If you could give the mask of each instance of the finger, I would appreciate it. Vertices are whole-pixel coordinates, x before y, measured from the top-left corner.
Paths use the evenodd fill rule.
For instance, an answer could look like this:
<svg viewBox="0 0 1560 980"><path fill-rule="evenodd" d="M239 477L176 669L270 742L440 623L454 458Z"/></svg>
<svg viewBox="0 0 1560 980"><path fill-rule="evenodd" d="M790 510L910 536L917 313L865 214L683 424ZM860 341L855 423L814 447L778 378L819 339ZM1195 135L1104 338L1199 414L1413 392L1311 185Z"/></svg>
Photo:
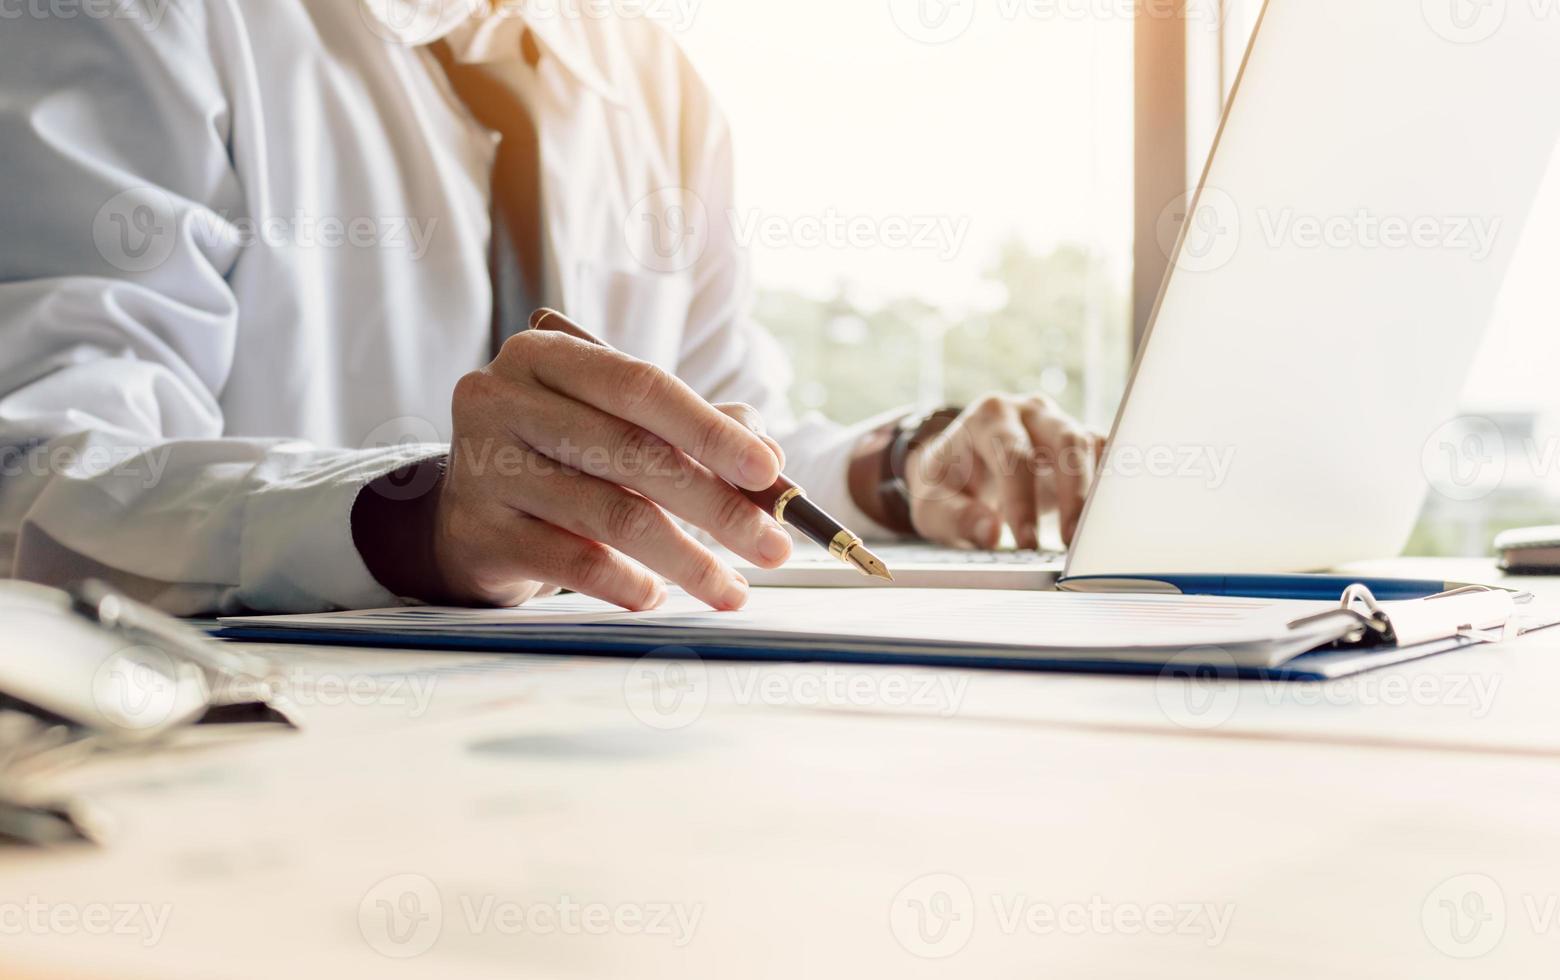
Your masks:
<svg viewBox="0 0 1560 980"><path fill-rule="evenodd" d="M535 310L529 320L529 328L535 330L551 330L560 332L597 346L606 347L610 346L557 311L549 308ZM785 454L780 444L766 434L760 414L753 407L744 403L725 403L714 405L717 409L734 418L755 433L775 454L783 469L785 461Z"/></svg>
<svg viewBox="0 0 1560 980"><path fill-rule="evenodd" d="M916 531L922 537L938 543L984 550L997 548L1001 537L1002 519L998 512L972 496L962 495L932 502L923 507L913 518Z"/></svg>
<svg viewBox="0 0 1560 980"><path fill-rule="evenodd" d="M743 403L718 403L714 406L719 410L737 420L756 434L766 443L776 455L783 469L787 460L782 445L767 434L761 415L750 405Z"/></svg>
<svg viewBox="0 0 1560 980"><path fill-rule="evenodd" d="M1035 495L1056 501L1063 543L1071 544L1088 494L1092 488L1095 471L1095 438L1076 425L1070 418L1037 401L1029 401L1022 406L1021 415L1041 460L1035 474Z"/></svg>
<svg viewBox="0 0 1560 980"><path fill-rule="evenodd" d="M675 583L714 609L737 609L746 603L748 583L680 528L659 506L637 493L601 479L538 458L520 481L512 506L572 534L601 543L632 558ZM559 581L550 575L541 575L543 581Z"/></svg>
<svg viewBox="0 0 1560 980"><path fill-rule="evenodd" d="M909 482L912 488L911 519L914 530L923 538L945 544L990 550L1000 542L1002 523L1000 515L986 500L997 501L990 471L970 445L968 428L955 425L927 445L911 459L912 476Z"/></svg>
<svg viewBox="0 0 1560 980"><path fill-rule="evenodd" d="M746 489L759 490L772 486L780 474L780 462L771 448L749 428L712 406L681 381L652 364L554 330L530 330L509 338L493 368L513 380L533 379L553 391L644 428L684 451L721 477Z"/></svg>
<svg viewBox="0 0 1560 980"><path fill-rule="evenodd" d="M755 433L762 436L765 430L762 418L755 408L745 403L737 402L715 403L713 407L737 421Z"/></svg>
<svg viewBox="0 0 1560 980"><path fill-rule="evenodd" d="M1038 514L1033 475L1035 447L1015 405L1007 399L989 398L978 404L971 412L968 422L972 439L988 469L993 473L998 489L1001 512L1008 526L1012 528L1017 546L1022 549L1038 548Z"/></svg>
<svg viewBox="0 0 1560 980"><path fill-rule="evenodd" d="M791 556L792 537L757 505L681 451L646 430L547 391L540 397L525 397L510 423L515 434L537 453L584 474L631 489L713 536L720 544L760 567L778 567Z"/></svg>
<svg viewBox="0 0 1560 980"><path fill-rule="evenodd" d="M909 466L912 472L909 482L912 489L912 510L926 502L946 500L962 495L970 496L992 505L998 504L1000 498L991 472L973 446L968 427L955 425L910 456Z"/></svg>
<svg viewBox="0 0 1560 980"><path fill-rule="evenodd" d="M539 589L539 594L546 594L549 587L554 594L560 588L591 596L633 611L641 611L656 608L666 599L666 590L661 578L602 543L576 535L529 515L516 512L516 550L522 557L523 577L552 583Z"/></svg>
<svg viewBox="0 0 1560 980"><path fill-rule="evenodd" d="M610 346L556 310L544 307L533 312L527 324L530 330L552 330L564 333L595 345L606 347Z"/></svg>

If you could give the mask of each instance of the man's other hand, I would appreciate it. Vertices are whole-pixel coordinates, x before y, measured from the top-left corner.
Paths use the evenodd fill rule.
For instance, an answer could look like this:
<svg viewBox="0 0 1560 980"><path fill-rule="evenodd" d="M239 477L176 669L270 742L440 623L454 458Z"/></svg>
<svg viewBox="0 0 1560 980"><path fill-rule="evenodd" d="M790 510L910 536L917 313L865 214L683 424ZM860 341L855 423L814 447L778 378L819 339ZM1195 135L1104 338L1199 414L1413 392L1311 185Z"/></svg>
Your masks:
<svg viewBox="0 0 1560 980"><path fill-rule="evenodd" d="M1018 548L1037 549L1039 518L1052 511L1058 511L1063 542L1071 544L1103 450L1104 438L1087 430L1044 396L993 396L976 401L939 435L914 450L906 460L905 481L909 491L912 523L919 536L945 544L988 549L997 547L1004 526L1011 528Z"/></svg>

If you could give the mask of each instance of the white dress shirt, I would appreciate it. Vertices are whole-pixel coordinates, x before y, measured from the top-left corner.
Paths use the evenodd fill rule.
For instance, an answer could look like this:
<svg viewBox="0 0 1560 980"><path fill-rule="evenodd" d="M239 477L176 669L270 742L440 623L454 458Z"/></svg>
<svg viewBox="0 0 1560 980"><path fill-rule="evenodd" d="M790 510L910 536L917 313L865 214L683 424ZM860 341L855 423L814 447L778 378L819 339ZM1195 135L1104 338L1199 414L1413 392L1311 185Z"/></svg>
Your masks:
<svg viewBox="0 0 1560 980"><path fill-rule="evenodd" d="M868 527L846 490L845 464L858 432L787 412L785 357L749 316L745 261L730 232L732 169L729 131L706 89L670 38L647 20L568 16L569 4L474 15L454 0L132 0L111 15L11 18L0 32L0 420L0 571L55 584L97 575L176 613L381 606L396 601L370 575L353 545L349 513L363 484L448 443L453 384L489 359L488 186L495 139L464 110L425 44L446 37L461 61L519 57L521 25L533 29L543 55L528 93L541 133L549 300L615 346L672 370L710 400L753 403L788 451L788 472L846 523Z"/></svg>

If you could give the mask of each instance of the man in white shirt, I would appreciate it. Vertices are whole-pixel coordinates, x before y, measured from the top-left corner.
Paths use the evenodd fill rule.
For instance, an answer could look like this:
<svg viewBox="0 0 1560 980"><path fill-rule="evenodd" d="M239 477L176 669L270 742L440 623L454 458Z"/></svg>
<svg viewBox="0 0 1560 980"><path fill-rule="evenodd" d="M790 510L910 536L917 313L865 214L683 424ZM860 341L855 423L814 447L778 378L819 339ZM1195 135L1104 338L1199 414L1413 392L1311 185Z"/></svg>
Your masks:
<svg viewBox="0 0 1560 980"><path fill-rule="evenodd" d="M725 215L733 192L729 134L707 91L671 39L643 18L567 17L567 7L475 9L462 0L130 0L55 11L35 4L0 29L0 570L51 584L98 576L176 613L384 606L402 598L469 603L519 603L549 587L573 588L635 609L658 603L666 578L719 608L741 605L747 585L670 517L678 518L760 566L782 563L791 547L776 523L721 480L759 490L784 467L818 502L856 530L994 547L1006 523L1022 546L1035 546L1037 516L1056 508L1069 538L1091 481L1098 441L1042 398L998 397L910 425L886 417L852 429L789 414L783 354L749 316L744 258L723 222L711 219L689 246L668 253L653 217L671 203ZM458 97L435 52L461 65L503 65L536 125L542 258L536 305L556 305L612 346L602 349L561 334L519 333L495 350L490 204L495 137Z"/></svg>

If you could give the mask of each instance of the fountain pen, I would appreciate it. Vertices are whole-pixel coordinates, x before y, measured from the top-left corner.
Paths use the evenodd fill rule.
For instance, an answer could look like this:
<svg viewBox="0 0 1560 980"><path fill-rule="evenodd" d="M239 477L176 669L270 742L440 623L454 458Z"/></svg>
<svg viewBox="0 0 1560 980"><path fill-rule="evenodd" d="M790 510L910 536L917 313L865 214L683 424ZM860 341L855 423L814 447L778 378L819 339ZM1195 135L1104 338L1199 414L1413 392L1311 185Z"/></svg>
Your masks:
<svg viewBox="0 0 1560 980"><path fill-rule="evenodd" d="M774 485L764 491L751 491L739 488L741 493L769 513L782 524L791 526L825 549L836 559L853 566L864 575L893 582L893 575L882 560L865 547L863 540L807 497L801 487L782 475Z"/></svg>
<svg viewBox="0 0 1560 980"><path fill-rule="evenodd" d="M864 575L890 581L894 578L883 561L867 549L862 539L806 497L802 488L782 475L771 487L759 492L738 488L739 492L770 514L778 522L792 527L826 550L836 559L854 567ZM543 308L535 311L529 319L528 329L554 329L604 347L608 345L556 310Z"/></svg>

